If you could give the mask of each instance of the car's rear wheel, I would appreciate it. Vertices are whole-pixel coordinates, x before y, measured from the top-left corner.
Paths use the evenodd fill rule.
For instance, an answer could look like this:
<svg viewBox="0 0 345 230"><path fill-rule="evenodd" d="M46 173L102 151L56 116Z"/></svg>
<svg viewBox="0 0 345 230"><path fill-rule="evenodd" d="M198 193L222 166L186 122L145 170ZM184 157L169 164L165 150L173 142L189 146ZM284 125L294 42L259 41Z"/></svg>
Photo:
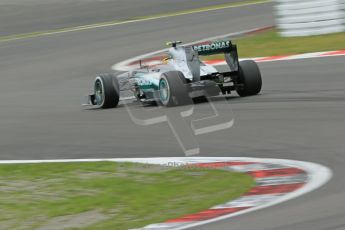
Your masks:
<svg viewBox="0 0 345 230"><path fill-rule="evenodd" d="M109 74L101 74L95 78L94 85L94 94L95 96L94 101L95 99L94 104L99 106L101 108L113 108L117 106L119 102L119 84L117 78L113 76L115 75Z"/></svg>
<svg viewBox="0 0 345 230"><path fill-rule="evenodd" d="M172 71L162 74L162 75L159 82L159 101L162 105L170 107L171 106L184 105L192 103L192 101L188 94L188 92L186 84L186 80L182 72L178 71Z"/></svg>
<svg viewBox="0 0 345 230"><path fill-rule="evenodd" d="M261 74L259 68L255 62L251 60L247 60L239 63L239 73L237 81L238 86L236 89L237 92L241 97L254 95L258 94L261 90L262 86L262 81Z"/></svg>

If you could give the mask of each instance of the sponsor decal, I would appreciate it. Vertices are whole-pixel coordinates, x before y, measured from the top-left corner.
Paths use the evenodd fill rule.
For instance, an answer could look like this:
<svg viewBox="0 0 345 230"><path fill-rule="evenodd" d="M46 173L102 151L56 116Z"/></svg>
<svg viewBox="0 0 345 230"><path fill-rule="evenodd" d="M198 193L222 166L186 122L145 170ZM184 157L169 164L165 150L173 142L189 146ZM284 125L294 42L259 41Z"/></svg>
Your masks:
<svg viewBox="0 0 345 230"><path fill-rule="evenodd" d="M149 80L144 78L143 78L138 78L137 81L138 85L141 86L150 86L154 84Z"/></svg>
<svg viewBox="0 0 345 230"><path fill-rule="evenodd" d="M205 52L210 52L214 51L223 50L231 47L231 42L229 41L220 41L218 42L211 43L209 44L197 45L193 46L193 49L198 52L200 53Z"/></svg>

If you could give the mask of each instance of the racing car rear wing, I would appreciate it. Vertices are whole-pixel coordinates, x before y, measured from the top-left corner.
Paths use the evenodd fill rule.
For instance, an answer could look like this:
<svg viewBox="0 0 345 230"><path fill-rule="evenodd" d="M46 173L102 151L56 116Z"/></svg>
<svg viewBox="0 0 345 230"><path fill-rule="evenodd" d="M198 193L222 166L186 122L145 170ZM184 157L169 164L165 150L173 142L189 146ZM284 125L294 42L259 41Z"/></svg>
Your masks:
<svg viewBox="0 0 345 230"><path fill-rule="evenodd" d="M237 46L233 44L230 40L225 40L227 41L216 41L211 43L205 44L193 45L192 48L195 51L201 56L205 56L224 53L225 59L227 63L230 68L231 72L235 72L238 71L238 59Z"/></svg>
<svg viewBox="0 0 345 230"><path fill-rule="evenodd" d="M211 55L215 54L231 52L234 49L236 49L236 46L231 44L233 43L229 40L227 41L216 41L211 43L205 44L194 45L192 46L194 50L198 52L199 55Z"/></svg>

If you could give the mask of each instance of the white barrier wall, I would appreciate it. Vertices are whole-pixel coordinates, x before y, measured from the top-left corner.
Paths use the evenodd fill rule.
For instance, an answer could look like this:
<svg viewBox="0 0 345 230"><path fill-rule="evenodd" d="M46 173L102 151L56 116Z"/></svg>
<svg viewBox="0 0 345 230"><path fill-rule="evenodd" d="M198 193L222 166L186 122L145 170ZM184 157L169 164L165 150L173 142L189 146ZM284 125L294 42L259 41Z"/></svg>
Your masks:
<svg viewBox="0 0 345 230"><path fill-rule="evenodd" d="M345 31L345 0L275 0L276 23L281 35L286 37L299 36L305 36L325 34Z"/></svg>

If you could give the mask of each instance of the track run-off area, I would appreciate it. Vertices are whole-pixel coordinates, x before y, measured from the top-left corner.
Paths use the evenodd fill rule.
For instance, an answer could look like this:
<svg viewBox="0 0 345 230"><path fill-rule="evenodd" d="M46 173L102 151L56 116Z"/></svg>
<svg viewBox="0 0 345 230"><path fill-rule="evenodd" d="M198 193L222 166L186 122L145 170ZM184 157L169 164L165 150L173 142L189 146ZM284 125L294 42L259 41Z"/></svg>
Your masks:
<svg viewBox="0 0 345 230"><path fill-rule="evenodd" d="M255 179L256 185L240 197L223 204L219 204L206 210L203 210L197 213L188 214L174 219L167 220L163 223L156 223L148 225L139 229L160 229L173 230L186 229L233 217L269 207L305 194L314 190L325 184L331 178L332 173L328 168L318 164L299 161L278 159L254 158L214 157L195 157L171 158L168 157L164 158L124 158L102 159L42 160L28 160L0 161L0 164L29 164L52 163L74 163L106 161L109 162L126 162L174 167L180 168L181 170L191 168L206 168L219 169L238 172L247 173Z"/></svg>

